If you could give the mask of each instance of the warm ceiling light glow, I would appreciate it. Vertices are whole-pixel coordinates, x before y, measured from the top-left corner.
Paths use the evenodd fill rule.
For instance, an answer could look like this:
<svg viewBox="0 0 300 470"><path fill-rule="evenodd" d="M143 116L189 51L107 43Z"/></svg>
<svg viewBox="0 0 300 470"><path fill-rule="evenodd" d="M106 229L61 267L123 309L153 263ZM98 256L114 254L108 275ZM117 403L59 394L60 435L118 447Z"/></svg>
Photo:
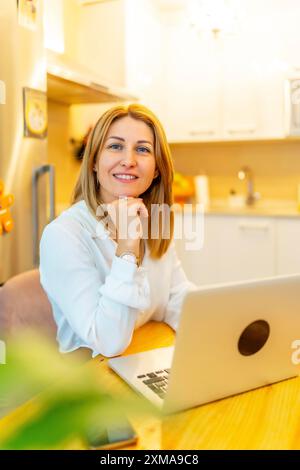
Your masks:
<svg viewBox="0 0 300 470"><path fill-rule="evenodd" d="M240 1L226 0L189 0L188 9L188 13L190 24L200 32L208 32L217 35L220 33L232 33L236 30L239 14Z"/></svg>
<svg viewBox="0 0 300 470"><path fill-rule="evenodd" d="M244 180L245 178L245 172L242 170L241 169L238 173L238 177L240 180Z"/></svg>

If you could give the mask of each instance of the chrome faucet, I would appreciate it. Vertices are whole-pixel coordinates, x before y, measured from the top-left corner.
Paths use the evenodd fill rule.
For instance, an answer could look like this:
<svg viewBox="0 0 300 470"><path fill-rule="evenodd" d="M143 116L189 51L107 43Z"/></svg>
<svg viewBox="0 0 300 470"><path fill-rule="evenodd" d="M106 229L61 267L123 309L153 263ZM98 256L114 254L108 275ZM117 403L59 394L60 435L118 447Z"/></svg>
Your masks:
<svg viewBox="0 0 300 470"><path fill-rule="evenodd" d="M241 180L246 180L247 184L247 192L246 199L245 201L247 205L252 205L260 198L260 194L256 192L254 192L254 184L253 173L250 167L246 166L244 166L239 170L238 174L238 178Z"/></svg>

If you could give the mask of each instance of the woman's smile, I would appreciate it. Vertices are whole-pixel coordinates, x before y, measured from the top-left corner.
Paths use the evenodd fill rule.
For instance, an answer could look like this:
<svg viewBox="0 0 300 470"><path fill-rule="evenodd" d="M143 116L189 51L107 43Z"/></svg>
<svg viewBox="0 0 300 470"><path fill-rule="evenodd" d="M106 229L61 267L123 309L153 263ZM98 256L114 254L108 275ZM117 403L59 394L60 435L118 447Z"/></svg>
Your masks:
<svg viewBox="0 0 300 470"><path fill-rule="evenodd" d="M138 178L136 175L123 173L116 173L112 175L114 176L113 177L120 182L124 184L134 183Z"/></svg>

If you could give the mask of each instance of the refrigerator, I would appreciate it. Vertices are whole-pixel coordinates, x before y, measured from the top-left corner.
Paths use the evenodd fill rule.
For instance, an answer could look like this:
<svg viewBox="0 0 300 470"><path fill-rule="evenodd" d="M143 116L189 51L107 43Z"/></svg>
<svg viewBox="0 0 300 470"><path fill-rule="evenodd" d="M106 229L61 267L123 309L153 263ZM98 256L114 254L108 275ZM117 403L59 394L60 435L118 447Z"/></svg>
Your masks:
<svg viewBox="0 0 300 470"><path fill-rule="evenodd" d="M54 168L47 164L47 86L46 53L43 40L43 0L0 0L0 88L1 92L0 107L0 178L5 184L5 193L13 193L14 201L11 212L14 223L13 230L0 236L0 284L4 283L11 277L19 273L38 267L39 262L38 251L43 226L55 217L54 196Z"/></svg>

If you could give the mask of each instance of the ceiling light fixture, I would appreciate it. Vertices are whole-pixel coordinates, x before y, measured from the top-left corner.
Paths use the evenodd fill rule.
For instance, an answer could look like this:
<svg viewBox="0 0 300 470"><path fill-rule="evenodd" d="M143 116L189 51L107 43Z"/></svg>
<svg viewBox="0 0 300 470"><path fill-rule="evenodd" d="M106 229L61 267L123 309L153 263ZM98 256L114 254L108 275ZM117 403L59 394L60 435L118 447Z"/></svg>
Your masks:
<svg viewBox="0 0 300 470"><path fill-rule="evenodd" d="M196 29L200 33L209 33L217 37L221 34L233 34L237 30L240 14L240 6L241 2L236 0L189 0L188 7L188 20L191 26Z"/></svg>

